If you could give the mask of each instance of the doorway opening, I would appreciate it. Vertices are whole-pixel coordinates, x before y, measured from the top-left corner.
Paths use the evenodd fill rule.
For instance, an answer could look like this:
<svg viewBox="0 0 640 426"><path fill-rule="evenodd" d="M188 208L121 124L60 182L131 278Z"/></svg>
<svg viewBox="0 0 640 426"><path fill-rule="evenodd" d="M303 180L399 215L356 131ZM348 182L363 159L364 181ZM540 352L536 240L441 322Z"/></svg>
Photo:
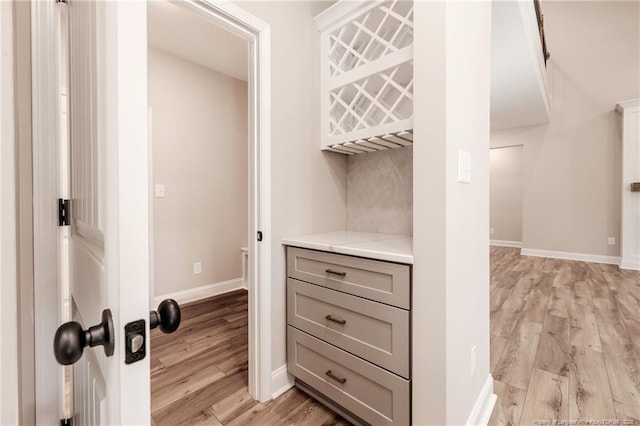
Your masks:
<svg viewBox="0 0 640 426"><path fill-rule="evenodd" d="M523 239L523 192L524 188L523 179L523 145L510 145L508 146L499 146L490 148L490 242L492 246L521 248Z"/></svg>
<svg viewBox="0 0 640 426"><path fill-rule="evenodd" d="M252 233L252 171L251 151L250 42L213 21L211 15L173 2L148 2L148 75L150 166L150 277L150 310L155 310L163 300L173 299L181 306L182 324L173 334L163 334L159 327L151 331L151 422L171 424L207 420L224 421L224 413L214 406L207 411L196 410L191 400L195 395L206 393L209 401L220 401L231 394L235 398L253 400L249 390L249 291L251 257L249 237Z"/></svg>
<svg viewBox="0 0 640 426"><path fill-rule="evenodd" d="M243 258L248 244L248 150L247 45L246 41L214 25L203 15L168 2L150 2L148 6L148 85L149 89L152 203L151 311L164 299L175 299L182 307L182 324L174 334L163 335L158 328L151 332L151 402L152 418L170 421L172 415L180 415L183 398L223 381L247 393L248 345L248 298Z"/></svg>

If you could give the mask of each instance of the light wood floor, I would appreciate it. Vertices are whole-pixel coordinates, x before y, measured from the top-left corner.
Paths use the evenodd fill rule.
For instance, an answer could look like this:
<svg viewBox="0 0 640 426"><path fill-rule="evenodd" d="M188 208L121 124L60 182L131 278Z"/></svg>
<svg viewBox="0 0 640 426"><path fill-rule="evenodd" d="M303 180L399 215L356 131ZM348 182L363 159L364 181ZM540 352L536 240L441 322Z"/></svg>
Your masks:
<svg viewBox="0 0 640 426"><path fill-rule="evenodd" d="M536 420L620 420L622 424L640 424L640 307L640 272L619 271L617 266L519 256L519 249L491 248L491 368L498 401L489 424L498 425L531 425Z"/></svg>
<svg viewBox="0 0 640 426"><path fill-rule="evenodd" d="M288 391L275 400L262 405L251 398L247 391L247 358L248 350L247 291L238 291L229 294L182 306L182 321L179 329L171 334L163 334L157 328L151 332L151 381L152 423L159 425L344 425L349 424L313 399L295 388Z"/></svg>

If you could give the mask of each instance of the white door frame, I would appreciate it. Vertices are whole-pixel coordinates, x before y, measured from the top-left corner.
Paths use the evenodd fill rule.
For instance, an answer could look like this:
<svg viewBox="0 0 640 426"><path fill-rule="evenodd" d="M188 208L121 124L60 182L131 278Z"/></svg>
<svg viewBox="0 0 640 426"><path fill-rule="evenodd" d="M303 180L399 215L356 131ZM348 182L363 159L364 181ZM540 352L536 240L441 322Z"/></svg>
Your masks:
<svg viewBox="0 0 640 426"><path fill-rule="evenodd" d="M62 318L61 305L59 259L61 254L59 244L61 232L57 224L57 210L54 203L60 195L59 162L50 159L59 159L59 80L58 69L59 51L58 41L59 27L59 5L52 1L31 1L32 83L33 202L34 274L35 350L35 399L36 423L41 424L58 424L62 410L62 370L54 358L52 347L54 334Z"/></svg>
<svg viewBox="0 0 640 426"><path fill-rule="evenodd" d="M34 292L36 351L36 418L39 423L57 423L62 410L61 371L53 356L51 339L61 320L59 286L60 230L57 226L57 210L50 202L59 196L59 171L57 162L45 160L59 157L59 122L58 77L50 75L51 65L60 59L56 38L50 35L59 33L58 5L53 1L32 1L32 44L34 193ZM269 273L271 264L271 192L270 188L271 174L270 151L271 127L270 107L271 101L270 26L227 0L184 0L176 3L207 15L213 21L246 40L249 46L249 62L250 66L248 83L249 103L250 167L249 264L249 393L261 402L268 401L272 396L271 339L271 278ZM263 239L260 244L255 237L258 231L262 231Z"/></svg>
<svg viewBox="0 0 640 426"><path fill-rule="evenodd" d="M203 14L220 26L248 41L249 63L248 85L249 121L249 239L248 249L249 253L249 313L249 348L248 361L249 393L261 403L272 399L271 334L271 279L270 275L271 259L271 162L270 158L271 146L271 118L270 114L271 96L271 57L270 26L229 1L211 0L187 0L172 2ZM264 235L261 243L257 241L258 230Z"/></svg>

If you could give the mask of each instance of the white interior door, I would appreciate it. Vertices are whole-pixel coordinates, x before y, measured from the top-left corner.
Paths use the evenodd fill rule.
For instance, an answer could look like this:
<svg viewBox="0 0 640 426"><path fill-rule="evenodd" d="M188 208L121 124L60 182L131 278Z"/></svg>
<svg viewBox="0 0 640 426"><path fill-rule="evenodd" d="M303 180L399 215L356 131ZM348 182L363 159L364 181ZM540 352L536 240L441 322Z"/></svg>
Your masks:
<svg viewBox="0 0 640 426"><path fill-rule="evenodd" d="M81 324L83 330L100 323L103 310L110 309L113 319L113 355L108 356L102 346L85 347L82 357L74 363L73 398L73 411L76 424L147 424L150 418L149 359L149 245L148 186L146 4L142 2L124 2L69 0L67 4L69 37L68 51L69 91L69 127L70 143L67 167L61 163L62 175L68 170L71 205L71 225L68 232L62 234L62 276L67 275L73 320ZM145 319L146 357L133 363L125 364L125 324Z"/></svg>

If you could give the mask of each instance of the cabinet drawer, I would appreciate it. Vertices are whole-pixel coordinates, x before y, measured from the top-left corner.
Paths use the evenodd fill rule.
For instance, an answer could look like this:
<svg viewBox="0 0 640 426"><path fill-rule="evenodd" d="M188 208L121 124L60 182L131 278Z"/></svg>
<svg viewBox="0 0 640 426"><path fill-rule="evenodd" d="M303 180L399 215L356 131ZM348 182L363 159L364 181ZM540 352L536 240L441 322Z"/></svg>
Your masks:
<svg viewBox="0 0 640 426"><path fill-rule="evenodd" d="M404 265L304 249L289 247L287 251L287 272L289 277L359 296L406 309L410 309L410 269L409 265Z"/></svg>
<svg viewBox="0 0 640 426"><path fill-rule="evenodd" d="M292 279L287 280L287 316L289 325L293 326L404 377L409 379L409 315L408 311Z"/></svg>
<svg viewBox="0 0 640 426"><path fill-rule="evenodd" d="M404 379L292 327L288 325L288 369L289 373L365 421L373 425L393 424L408 425L410 416L410 382Z"/></svg>

